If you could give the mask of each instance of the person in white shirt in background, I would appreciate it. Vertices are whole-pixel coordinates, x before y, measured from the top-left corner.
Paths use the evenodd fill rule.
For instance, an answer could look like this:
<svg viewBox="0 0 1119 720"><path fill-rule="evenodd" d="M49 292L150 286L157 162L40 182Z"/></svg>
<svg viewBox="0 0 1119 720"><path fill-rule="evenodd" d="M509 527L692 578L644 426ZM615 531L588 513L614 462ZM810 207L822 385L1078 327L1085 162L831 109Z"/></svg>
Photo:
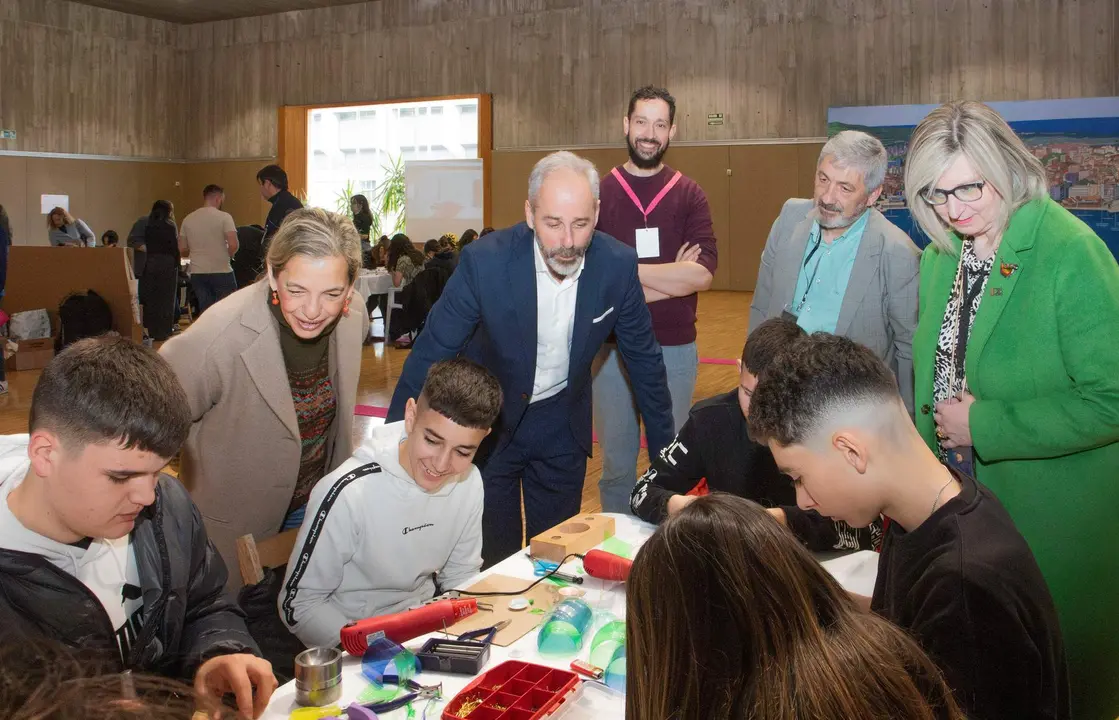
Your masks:
<svg viewBox="0 0 1119 720"><path fill-rule="evenodd" d="M232 215L221 210L224 200L224 190L219 186L211 184L203 188L204 206L190 213L182 222L179 237L179 249L182 257L189 257L191 262L191 284L198 301L198 314L202 313L209 307L237 290L237 283L230 261L238 249L238 239L236 226Z"/></svg>
<svg viewBox="0 0 1119 720"><path fill-rule="evenodd" d="M472 463L474 455L499 414L502 404L502 390L496 378L481 366L460 357L431 365L419 397L407 400L404 420L378 427L371 442L358 449L354 456L316 484L293 550L278 603L281 620L306 646L335 646L346 623L404 610L461 585L481 568L483 492L481 473Z"/></svg>

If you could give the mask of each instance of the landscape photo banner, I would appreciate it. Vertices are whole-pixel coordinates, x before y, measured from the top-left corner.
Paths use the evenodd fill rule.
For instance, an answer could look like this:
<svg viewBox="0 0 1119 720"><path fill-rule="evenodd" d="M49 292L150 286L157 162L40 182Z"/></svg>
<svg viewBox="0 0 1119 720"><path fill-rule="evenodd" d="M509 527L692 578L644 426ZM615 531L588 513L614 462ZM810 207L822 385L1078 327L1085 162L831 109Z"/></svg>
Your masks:
<svg viewBox="0 0 1119 720"><path fill-rule="evenodd" d="M999 112L1045 167L1051 196L1092 228L1119 259L1119 97L987 103ZM903 183L905 158L912 129L937 105L896 105L892 106L837 107L828 109L828 136L832 136L843 130L862 130L880 139L888 150L889 162L884 188L878 207L889 219L909 234L921 248L928 244L928 239L914 223L905 202Z"/></svg>

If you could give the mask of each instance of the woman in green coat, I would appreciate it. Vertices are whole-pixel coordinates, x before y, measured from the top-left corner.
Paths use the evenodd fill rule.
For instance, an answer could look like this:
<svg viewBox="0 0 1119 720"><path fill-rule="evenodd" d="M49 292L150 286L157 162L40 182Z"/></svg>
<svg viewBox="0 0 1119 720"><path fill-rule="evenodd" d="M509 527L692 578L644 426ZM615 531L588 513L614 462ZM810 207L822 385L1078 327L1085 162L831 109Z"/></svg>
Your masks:
<svg viewBox="0 0 1119 720"><path fill-rule="evenodd" d="M920 263L919 324L913 341L917 426L928 444L949 464L962 468L995 492L1032 548L1059 611L1070 673L1074 718L1115 718L1119 713L1119 413L1119 266L1102 241L1089 227L1051 199L1044 167L994 110L976 101L939 106L919 124L910 140L905 179L907 200L916 220L932 240Z"/></svg>

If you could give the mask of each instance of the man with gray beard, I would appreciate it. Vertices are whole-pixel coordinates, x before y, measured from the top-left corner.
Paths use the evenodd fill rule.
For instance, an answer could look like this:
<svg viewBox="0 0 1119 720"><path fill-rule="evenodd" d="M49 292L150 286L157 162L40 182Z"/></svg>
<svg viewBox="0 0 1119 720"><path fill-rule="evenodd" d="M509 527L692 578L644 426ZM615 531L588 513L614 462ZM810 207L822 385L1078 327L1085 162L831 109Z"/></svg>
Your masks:
<svg viewBox="0 0 1119 720"><path fill-rule="evenodd" d="M568 152L557 152L539 161L530 175L524 223L494 233L462 250L457 268L434 307L403 368L388 412L387 423L403 419L406 400L418 396L429 366L460 353L482 365L499 378L504 398L500 417L474 459L483 474L484 500L482 527L484 568L509 556L523 547L523 532L530 538L580 513L587 458L591 452L591 363L612 332L630 375L636 403L644 420L650 455L654 455L673 441L674 429L666 372L638 273L637 252L597 230L599 178L593 164ZM444 453L457 451L436 434L428 433L422 441ZM521 518L522 491L525 523Z"/></svg>
<svg viewBox="0 0 1119 720"><path fill-rule="evenodd" d="M910 238L872 206L880 196L887 169L888 154L879 140L861 131L842 131L828 141L820 153L815 176L813 199L789 199L773 224L762 255L758 279L750 311L749 328L751 332L768 318L783 316L794 320L808 333L820 331L847 337L873 350L894 373L907 410L913 416L913 391L912 338L917 323L919 251Z"/></svg>

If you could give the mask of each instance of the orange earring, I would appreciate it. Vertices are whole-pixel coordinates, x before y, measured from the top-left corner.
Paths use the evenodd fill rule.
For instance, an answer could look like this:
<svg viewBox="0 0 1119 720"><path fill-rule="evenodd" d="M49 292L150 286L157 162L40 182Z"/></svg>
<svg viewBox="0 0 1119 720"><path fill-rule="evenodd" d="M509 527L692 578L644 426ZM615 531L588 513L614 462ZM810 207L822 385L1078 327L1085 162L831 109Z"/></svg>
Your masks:
<svg viewBox="0 0 1119 720"><path fill-rule="evenodd" d="M350 313L350 298L348 297L343 306L342 312L345 317L349 317Z"/></svg>
<svg viewBox="0 0 1119 720"><path fill-rule="evenodd" d="M272 292L272 296L271 303L274 305L279 305L279 300L277 292L274 289Z"/></svg>

